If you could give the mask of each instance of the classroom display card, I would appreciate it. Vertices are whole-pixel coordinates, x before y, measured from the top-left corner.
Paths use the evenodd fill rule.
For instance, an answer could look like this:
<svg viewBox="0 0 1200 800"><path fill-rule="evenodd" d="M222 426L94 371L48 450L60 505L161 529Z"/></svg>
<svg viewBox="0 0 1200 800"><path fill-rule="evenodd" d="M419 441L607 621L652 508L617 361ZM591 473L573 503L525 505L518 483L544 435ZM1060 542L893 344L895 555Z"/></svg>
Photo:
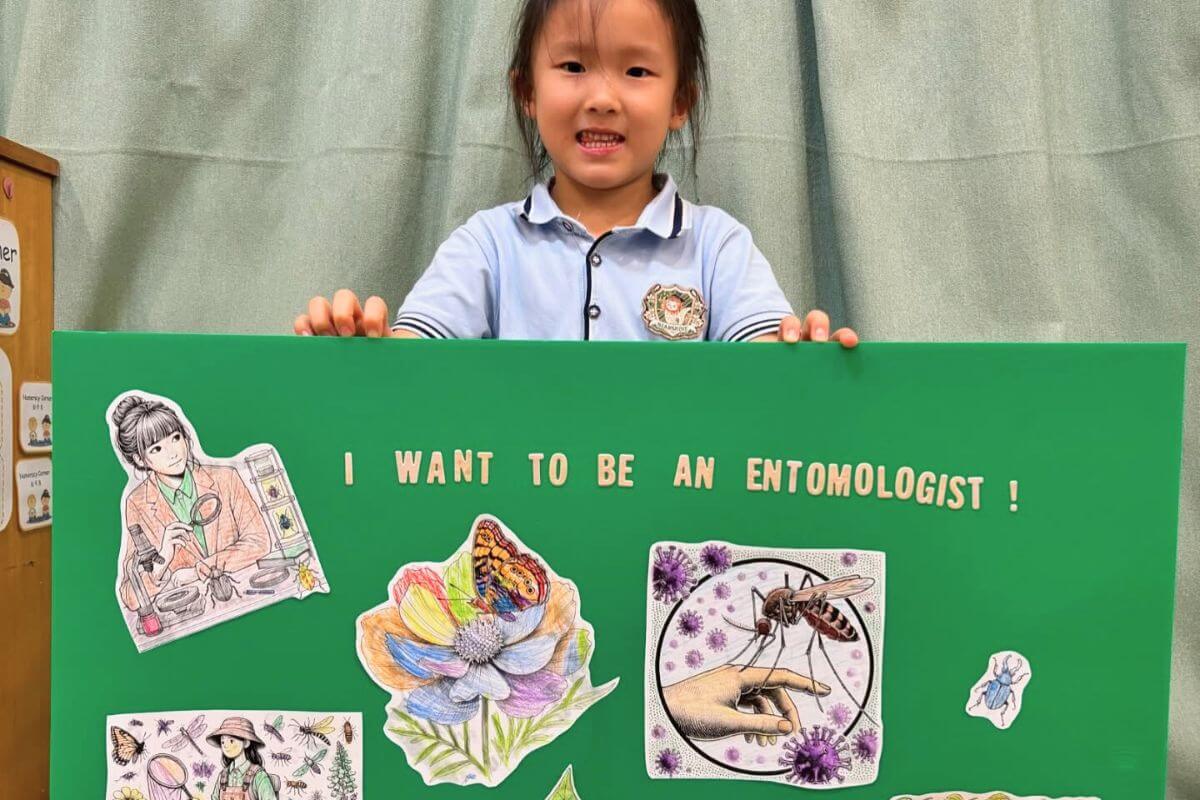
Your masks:
<svg viewBox="0 0 1200 800"><path fill-rule="evenodd" d="M23 450L28 453L44 453L52 450L52 387L50 383L38 382L26 382L20 386L19 414L18 419L20 423L17 433Z"/></svg>
<svg viewBox="0 0 1200 800"><path fill-rule="evenodd" d="M21 302L21 268L19 236L15 226L8 220L0 218L0 335L13 335L19 327Z"/></svg>
<svg viewBox="0 0 1200 800"><path fill-rule="evenodd" d="M52 492L52 466L50 458L38 458L18 461L16 467L16 486L17 496L23 500L18 517L19 526L23 531L50 526L52 522L53 501Z"/></svg>

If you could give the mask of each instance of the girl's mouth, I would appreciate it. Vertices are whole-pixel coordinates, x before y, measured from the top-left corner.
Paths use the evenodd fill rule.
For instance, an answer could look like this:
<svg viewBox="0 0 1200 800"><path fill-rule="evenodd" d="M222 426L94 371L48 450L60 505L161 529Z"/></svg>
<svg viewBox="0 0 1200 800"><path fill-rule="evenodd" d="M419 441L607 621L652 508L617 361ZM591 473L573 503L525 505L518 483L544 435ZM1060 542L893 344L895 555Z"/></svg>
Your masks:
<svg viewBox="0 0 1200 800"><path fill-rule="evenodd" d="M619 134L614 133L585 130L577 133L576 139L582 151L590 155L607 155L617 151L624 145L625 137Z"/></svg>

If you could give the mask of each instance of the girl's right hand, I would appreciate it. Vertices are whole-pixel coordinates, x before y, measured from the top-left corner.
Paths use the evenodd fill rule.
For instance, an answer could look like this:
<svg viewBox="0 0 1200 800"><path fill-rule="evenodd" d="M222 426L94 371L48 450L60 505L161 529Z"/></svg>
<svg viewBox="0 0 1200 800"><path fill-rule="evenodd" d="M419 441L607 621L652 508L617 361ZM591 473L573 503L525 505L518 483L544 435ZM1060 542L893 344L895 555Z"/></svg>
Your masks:
<svg viewBox="0 0 1200 800"><path fill-rule="evenodd" d="M308 313L299 315L294 322L294 333L304 336L318 335L323 336L363 336L375 338L401 336L406 332L392 332L386 302L376 296L369 297L364 305L360 304L358 297L349 289L341 289L334 295L332 303L322 295L309 300Z"/></svg>

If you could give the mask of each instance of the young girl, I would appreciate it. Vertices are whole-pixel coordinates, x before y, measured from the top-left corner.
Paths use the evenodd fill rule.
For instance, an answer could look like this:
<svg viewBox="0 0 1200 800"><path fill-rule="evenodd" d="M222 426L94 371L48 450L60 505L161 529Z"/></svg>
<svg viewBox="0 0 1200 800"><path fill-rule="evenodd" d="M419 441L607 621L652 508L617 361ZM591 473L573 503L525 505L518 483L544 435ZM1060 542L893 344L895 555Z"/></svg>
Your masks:
<svg viewBox="0 0 1200 800"><path fill-rule="evenodd" d="M221 749L222 769L213 785L212 800L277 800L279 788L278 778L266 772L259 749L265 745L257 736L253 724L245 718L234 717L225 720L220 727L206 738L206 742Z"/></svg>
<svg viewBox="0 0 1200 800"><path fill-rule="evenodd" d="M552 164L553 176L522 201L479 212L451 234L406 299L391 327L385 301L373 296L362 305L350 290L312 299L293 325L299 334L451 338L782 341L833 339L853 348L858 336L847 327L830 334L827 314L813 310L802 323L793 313L746 227L716 207L694 205L681 198L670 176L654 172L665 140L692 119L693 145L698 125L694 114L708 86L703 23L693 0L526 0L521 12L509 75L514 108L535 176Z"/></svg>

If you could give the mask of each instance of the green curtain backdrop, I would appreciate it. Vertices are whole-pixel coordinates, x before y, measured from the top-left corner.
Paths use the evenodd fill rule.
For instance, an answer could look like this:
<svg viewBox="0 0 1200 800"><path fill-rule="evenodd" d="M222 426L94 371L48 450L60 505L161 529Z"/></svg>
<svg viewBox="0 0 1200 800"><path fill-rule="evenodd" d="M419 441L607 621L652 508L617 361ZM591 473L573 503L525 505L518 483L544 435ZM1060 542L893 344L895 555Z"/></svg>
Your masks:
<svg viewBox="0 0 1200 800"><path fill-rule="evenodd" d="M667 162L690 198L723 207L748 224L797 308L822 306L872 340L1200 341L1200 8L1191 0L701 0L710 36L712 98L694 181L679 150ZM447 233L477 209L521 197L527 182L503 87L508 39L518 0L107 2L0 0L0 133L61 160L56 202L57 323L59 328L266 333L285 332L309 296L345 285L399 302ZM1200 797L1200 448L1196 448L1198 355L1190 350L1172 719L1172 797ZM1081 667L1119 671L1119 664L1081 658ZM1113 602L1138 602L1113 586Z"/></svg>

